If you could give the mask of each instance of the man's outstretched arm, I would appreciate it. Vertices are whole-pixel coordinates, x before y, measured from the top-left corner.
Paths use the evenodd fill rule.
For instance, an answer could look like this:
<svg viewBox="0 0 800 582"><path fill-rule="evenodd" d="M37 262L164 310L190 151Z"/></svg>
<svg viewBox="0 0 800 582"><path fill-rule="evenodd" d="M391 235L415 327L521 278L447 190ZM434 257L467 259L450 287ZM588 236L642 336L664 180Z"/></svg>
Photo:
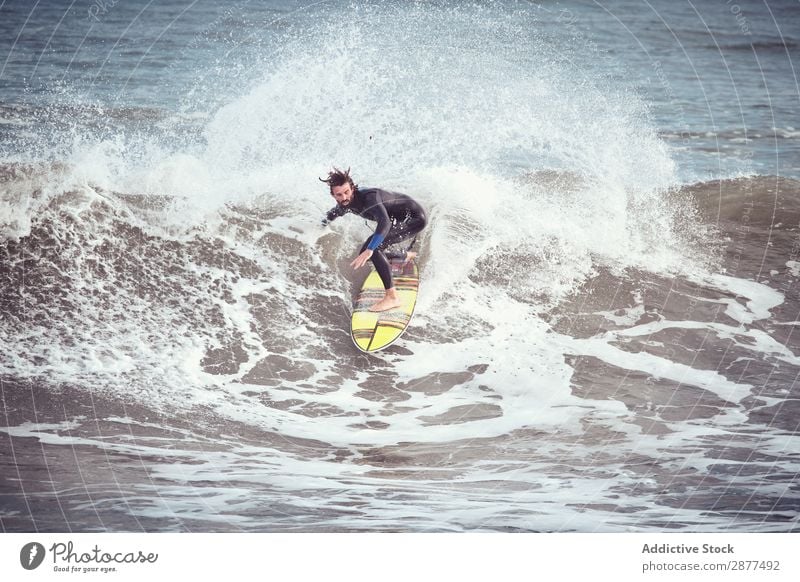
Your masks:
<svg viewBox="0 0 800 582"><path fill-rule="evenodd" d="M337 205L326 213L325 217L321 221L323 226L327 226L331 222L337 218L343 216L348 210L339 205Z"/></svg>

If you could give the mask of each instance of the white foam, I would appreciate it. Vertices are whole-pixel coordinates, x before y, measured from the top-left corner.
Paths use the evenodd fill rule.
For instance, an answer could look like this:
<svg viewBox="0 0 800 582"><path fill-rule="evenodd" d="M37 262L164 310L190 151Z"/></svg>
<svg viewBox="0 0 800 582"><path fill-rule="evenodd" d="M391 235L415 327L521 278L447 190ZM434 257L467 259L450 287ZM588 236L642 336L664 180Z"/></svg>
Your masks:
<svg viewBox="0 0 800 582"><path fill-rule="evenodd" d="M728 307L725 312L728 316L742 324L750 324L755 321L771 317L770 310L782 304L785 298L780 292L762 283L728 276L716 273L703 276L689 276L689 279L730 293L734 295L745 299L746 305L742 304L734 299L727 299L723 298L716 300L722 303L727 303Z"/></svg>
<svg viewBox="0 0 800 582"><path fill-rule="evenodd" d="M738 402L750 395L751 385L732 382L714 370L701 370L644 352L634 353L622 350L608 344L606 339L578 339L562 338L565 348L571 353L596 357L610 364L624 369L641 371L655 378L664 378L679 384L691 385L713 392L725 401Z"/></svg>

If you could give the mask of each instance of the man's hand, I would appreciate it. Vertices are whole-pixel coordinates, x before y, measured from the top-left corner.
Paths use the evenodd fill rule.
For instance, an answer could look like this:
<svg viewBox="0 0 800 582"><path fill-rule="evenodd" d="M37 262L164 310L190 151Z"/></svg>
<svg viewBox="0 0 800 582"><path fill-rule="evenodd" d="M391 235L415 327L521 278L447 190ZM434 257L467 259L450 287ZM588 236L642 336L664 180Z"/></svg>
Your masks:
<svg viewBox="0 0 800 582"><path fill-rule="evenodd" d="M358 269L365 265L367 261L372 257L373 251L368 249L360 254L355 260L350 263L351 267L355 269Z"/></svg>

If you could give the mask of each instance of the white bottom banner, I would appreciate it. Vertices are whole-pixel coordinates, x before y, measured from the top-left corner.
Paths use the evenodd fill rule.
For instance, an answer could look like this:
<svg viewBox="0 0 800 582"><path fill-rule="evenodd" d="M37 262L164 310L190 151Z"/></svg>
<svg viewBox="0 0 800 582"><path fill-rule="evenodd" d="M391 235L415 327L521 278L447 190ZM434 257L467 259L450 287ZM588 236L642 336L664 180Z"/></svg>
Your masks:
<svg viewBox="0 0 800 582"><path fill-rule="evenodd" d="M413 580L545 580L565 576L585 576L597 580L735 580L772 581L800 579L799 536L793 534L257 534L5 534L0 537L0 579L5 580L100 580L185 579L189 576L231 579L288 580L404 581Z"/></svg>

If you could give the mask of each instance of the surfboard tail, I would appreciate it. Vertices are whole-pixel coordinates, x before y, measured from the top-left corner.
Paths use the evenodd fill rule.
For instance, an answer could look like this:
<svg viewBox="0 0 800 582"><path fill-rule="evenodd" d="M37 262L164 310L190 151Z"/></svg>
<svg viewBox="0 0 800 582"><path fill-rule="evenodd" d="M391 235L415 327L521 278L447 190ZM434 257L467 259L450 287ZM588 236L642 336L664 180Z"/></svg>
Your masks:
<svg viewBox="0 0 800 582"><path fill-rule="evenodd" d="M355 302L351 320L351 336L356 346L361 350L368 353L375 352L391 345L405 332L413 315L419 287L419 273L415 260L407 261L400 259L390 260L396 290L401 302L400 307L383 312L373 312L368 310L384 296L385 291L377 272L373 269L365 281Z"/></svg>

